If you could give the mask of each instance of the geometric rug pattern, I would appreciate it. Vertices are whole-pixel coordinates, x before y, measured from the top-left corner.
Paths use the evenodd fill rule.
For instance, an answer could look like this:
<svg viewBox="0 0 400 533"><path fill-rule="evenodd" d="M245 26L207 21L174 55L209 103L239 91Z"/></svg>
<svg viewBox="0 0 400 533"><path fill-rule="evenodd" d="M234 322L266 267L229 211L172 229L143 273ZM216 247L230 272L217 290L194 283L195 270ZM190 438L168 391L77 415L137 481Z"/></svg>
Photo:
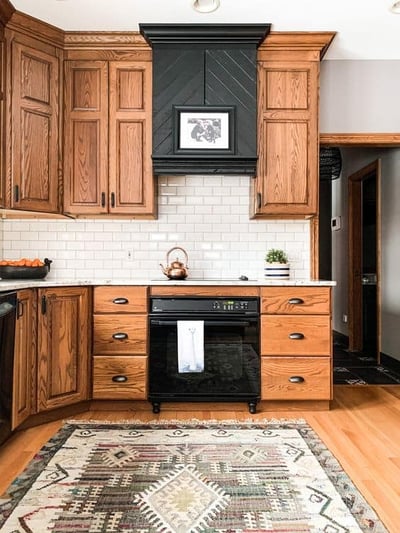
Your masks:
<svg viewBox="0 0 400 533"><path fill-rule="evenodd" d="M46 444L21 476L16 479L0 501L0 528L2 533L75 533L79 532L100 533L126 532L153 533L219 533L260 532L303 533L386 532L385 527L345 473L338 462L308 424L303 421L265 421L250 422L214 421L157 422L145 423L136 421L120 424L69 422Z"/></svg>

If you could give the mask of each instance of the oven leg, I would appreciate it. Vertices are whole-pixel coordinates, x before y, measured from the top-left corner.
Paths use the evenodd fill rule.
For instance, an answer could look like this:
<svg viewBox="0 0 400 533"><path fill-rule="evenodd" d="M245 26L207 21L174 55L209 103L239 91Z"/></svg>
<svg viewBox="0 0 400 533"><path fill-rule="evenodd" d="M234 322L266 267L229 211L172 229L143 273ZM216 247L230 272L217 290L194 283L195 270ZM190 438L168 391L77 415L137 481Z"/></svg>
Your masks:
<svg viewBox="0 0 400 533"><path fill-rule="evenodd" d="M152 402L152 412L156 414L160 413L160 408L161 404L158 402Z"/></svg>
<svg viewBox="0 0 400 533"><path fill-rule="evenodd" d="M256 409L257 403L256 401L251 401L247 403L249 404L248 405L249 411L251 414L255 414L256 413Z"/></svg>

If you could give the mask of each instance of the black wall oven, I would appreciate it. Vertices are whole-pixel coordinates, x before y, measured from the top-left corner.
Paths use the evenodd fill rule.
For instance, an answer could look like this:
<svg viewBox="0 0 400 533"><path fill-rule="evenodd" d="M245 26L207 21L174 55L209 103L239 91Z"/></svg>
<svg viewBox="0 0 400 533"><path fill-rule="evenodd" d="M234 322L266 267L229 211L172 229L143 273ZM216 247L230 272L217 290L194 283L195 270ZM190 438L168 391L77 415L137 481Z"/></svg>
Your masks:
<svg viewBox="0 0 400 533"><path fill-rule="evenodd" d="M255 413L260 396L259 316L259 298L157 297L152 297L149 318L150 344L149 369L149 400L152 404L154 413L158 413L162 401L243 401L248 403L250 413Z"/></svg>

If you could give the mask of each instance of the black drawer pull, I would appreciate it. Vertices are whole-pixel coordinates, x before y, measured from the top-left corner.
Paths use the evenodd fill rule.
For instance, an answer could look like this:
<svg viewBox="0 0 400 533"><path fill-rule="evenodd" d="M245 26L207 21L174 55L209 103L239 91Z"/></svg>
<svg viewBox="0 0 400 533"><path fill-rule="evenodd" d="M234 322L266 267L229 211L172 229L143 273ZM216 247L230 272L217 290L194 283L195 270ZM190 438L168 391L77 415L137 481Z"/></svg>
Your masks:
<svg viewBox="0 0 400 533"><path fill-rule="evenodd" d="M300 298L290 298L288 302L289 304L296 305L300 305L304 303L304 300Z"/></svg>
<svg viewBox="0 0 400 533"><path fill-rule="evenodd" d="M290 377L289 378L289 382L292 383L302 383L306 380L301 376L292 376Z"/></svg>
<svg viewBox="0 0 400 533"><path fill-rule="evenodd" d="M289 334L289 339L294 340L300 340L304 339L304 335L305 334L301 333L294 332Z"/></svg>
<svg viewBox="0 0 400 533"><path fill-rule="evenodd" d="M112 377L112 381L118 383L124 383L128 381L128 377L123 375L117 375Z"/></svg>
<svg viewBox="0 0 400 533"><path fill-rule="evenodd" d="M113 339L118 340L123 340L128 338L128 334L123 332L117 332L112 335Z"/></svg>
<svg viewBox="0 0 400 533"><path fill-rule="evenodd" d="M114 299L113 298L113 303L116 304L122 305L130 303L128 302L130 301L126 298L122 297L118 297Z"/></svg>

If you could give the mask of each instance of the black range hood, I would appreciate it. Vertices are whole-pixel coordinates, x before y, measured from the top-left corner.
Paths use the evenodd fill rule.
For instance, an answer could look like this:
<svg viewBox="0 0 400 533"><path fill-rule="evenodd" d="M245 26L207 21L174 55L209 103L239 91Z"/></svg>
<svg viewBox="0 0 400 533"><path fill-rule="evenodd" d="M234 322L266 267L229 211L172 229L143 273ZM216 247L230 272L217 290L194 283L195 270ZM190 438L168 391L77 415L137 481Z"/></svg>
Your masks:
<svg viewBox="0 0 400 533"><path fill-rule="evenodd" d="M228 174L255 175L257 158L257 48L269 33L270 24L140 24L140 31L153 48L153 171L155 175L198 174Z"/></svg>

